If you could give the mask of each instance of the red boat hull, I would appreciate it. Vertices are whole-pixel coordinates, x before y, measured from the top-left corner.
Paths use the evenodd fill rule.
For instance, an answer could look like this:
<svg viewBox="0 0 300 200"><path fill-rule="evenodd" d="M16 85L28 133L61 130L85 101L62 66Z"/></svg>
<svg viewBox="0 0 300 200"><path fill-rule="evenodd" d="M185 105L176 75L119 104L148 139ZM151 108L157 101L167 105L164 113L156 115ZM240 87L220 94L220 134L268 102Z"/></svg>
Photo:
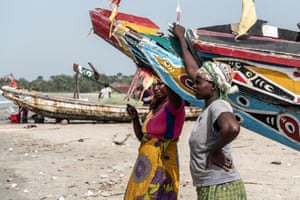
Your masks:
<svg viewBox="0 0 300 200"><path fill-rule="evenodd" d="M102 9L98 8L100 9L90 10L90 15L94 31L96 34L110 43L113 43L118 49L120 45L113 35L113 33L110 38L110 32L115 29L116 24L113 23L110 19L111 14L111 10ZM137 16L124 13L119 13L115 16L115 20L119 23L123 21L127 23L135 24L137 26L142 27L146 27L149 29L159 30L159 26L147 18Z"/></svg>
<svg viewBox="0 0 300 200"><path fill-rule="evenodd" d="M195 38L190 39L196 51L200 52L214 55L214 57L229 57L258 62L267 64L287 66L290 67L300 67L300 42L264 37L250 36L243 40L236 41L233 34L218 32L209 31L201 29L199 29L192 32L196 35Z"/></svg>

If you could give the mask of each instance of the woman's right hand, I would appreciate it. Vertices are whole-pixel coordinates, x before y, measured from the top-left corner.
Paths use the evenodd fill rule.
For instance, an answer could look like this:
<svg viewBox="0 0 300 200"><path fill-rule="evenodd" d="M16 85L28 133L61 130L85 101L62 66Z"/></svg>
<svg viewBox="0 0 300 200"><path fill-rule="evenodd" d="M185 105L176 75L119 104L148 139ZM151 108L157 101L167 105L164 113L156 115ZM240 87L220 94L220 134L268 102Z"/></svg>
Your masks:
<svg viewBox="0 0 300 200"><path fill-rule="evenodd" d="M185 31L185 27L182 26L178 24L174 23L173 24L172 28L169 29L169 30L172 34L178 38L184 38Z"/></svg>
<svg viewBox="0 0 300 200"><path fill-rule="evenodd" d="M138 113L135 107L129 104L127 104L127 112L130 117L132 120L137 119L138 119Z"/></svg>
<svg viewBox="0 0 300 200"><path fill-rule="evenodd" d="M211 169L212 165L214 164L222 168L226 171L229 172L232 167L232 161L228 158L226 157L224 153L220 150L220 151L212 153L213 152L209 152L208 154L206 166L207 169Z"/></svg>

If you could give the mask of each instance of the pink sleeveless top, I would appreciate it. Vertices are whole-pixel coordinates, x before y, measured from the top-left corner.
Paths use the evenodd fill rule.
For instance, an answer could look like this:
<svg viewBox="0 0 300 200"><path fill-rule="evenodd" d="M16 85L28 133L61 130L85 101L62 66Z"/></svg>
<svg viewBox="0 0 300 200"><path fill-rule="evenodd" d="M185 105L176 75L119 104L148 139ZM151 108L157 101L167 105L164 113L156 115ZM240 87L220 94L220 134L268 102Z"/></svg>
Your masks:
<svg viewBox="0 0 300 200"><path fill-rule="evenodd" d="M150 135L155 138L164 139L176 139L180 136L184 122L185 118L185 111L184 107L185 105L183 100L181 106L178 110L174 109L171 104L167 100L156 113L149 112L142 127L142 132Z"/></svg>

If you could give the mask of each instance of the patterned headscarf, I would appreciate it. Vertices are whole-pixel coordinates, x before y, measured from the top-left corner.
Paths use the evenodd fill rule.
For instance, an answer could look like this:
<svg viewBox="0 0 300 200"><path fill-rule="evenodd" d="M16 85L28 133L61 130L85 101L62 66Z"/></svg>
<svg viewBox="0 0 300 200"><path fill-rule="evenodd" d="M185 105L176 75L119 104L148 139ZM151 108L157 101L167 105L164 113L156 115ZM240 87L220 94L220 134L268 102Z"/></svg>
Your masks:
<svg viewBox="0 0 300 200"><path fill-rule="evenodd" d="M207 61L203 63L201 68L196 72L200 74L202 74L200 75L208 81L209 81L213 82L218 89L220 93L219 94L219 98L222 99L226 100L228 94L231 87L232 79L232 70L230 66L224 63L220 62L215 62Z"/></svg>

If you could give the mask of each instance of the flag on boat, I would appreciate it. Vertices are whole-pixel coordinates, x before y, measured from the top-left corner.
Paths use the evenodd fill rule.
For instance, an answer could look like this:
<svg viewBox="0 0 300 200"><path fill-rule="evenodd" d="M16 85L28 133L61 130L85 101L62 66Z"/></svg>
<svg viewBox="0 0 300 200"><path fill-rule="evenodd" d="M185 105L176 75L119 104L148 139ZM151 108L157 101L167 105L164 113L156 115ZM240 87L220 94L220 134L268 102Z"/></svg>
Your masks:
<svg viewBox="0 0 300 200"><path fill-rule="evenodd" d="M254 0L243 0L242 5L242 13L238 29L238 35L234 38L237 39L241 36L247 33L248 30L254 25L257 20L256 11L254 3Z"/></svg>
<svg viewBox="0 0 300 200"><path fill-rule="evenodd" d="M110 2L110 6L112 9L112 11L110 17L109 16L110 22L110 27L109 38L111 37L112 27L115 20L115 18L118 12L119 5L121 0L111 0Z"/></svg>

